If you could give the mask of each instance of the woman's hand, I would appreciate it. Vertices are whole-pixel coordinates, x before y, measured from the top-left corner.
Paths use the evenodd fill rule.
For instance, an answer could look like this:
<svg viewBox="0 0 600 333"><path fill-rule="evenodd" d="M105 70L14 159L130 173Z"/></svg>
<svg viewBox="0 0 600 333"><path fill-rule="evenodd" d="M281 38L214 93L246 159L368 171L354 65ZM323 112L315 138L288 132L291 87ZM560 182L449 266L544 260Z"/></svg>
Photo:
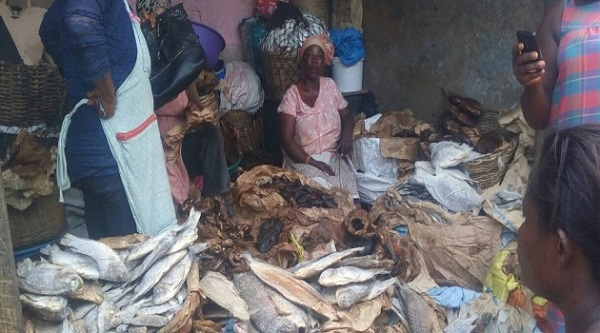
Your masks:
<svg viewBox="0 0 600 333"><path fill-rule="evenodd" d="M518 43L512 48L513 60L513 72L518 82L524 86L529 86L541 83L542 79L545 74L545 62L542 60L536 61L539 55L538 52L533 52L521 53L524 47L522 43Z"/></svg>
<svg viewBox="0 0 600 333"><path fill-rule="evenodd" d="M95 108L96 108L98 115L103 119L107 119L111 117L115 114L116 105L116 101L115 96L108 96L105 98L102 97L98 89L95 89L87 93L87 96L89 100L87 104Z"/></svg>
<svg viewBox="0 0 600 333"><path fill-rule="evenodd" d="M335 172L333 170L330 165L324 162L318 161L311 158L310 158L308 164L322 171L328 175L333 176L335 176Z"/></svg>
<svg viewBox="0 0 600 333"><path fill-rule="evenodd" d="M338 148L339 153L343 156L347 155L351 153L353 148L353 131L344 129L341 134L341 135Z"/></svg>

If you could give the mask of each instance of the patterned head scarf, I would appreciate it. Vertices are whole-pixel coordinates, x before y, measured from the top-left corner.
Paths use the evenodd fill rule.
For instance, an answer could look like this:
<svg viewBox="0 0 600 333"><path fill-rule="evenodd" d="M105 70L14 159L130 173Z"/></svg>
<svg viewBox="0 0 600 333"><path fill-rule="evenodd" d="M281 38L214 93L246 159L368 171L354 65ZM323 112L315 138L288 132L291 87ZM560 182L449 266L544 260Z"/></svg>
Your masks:
<svg viewBox="0 0 600 333"><path fill-rule="evenodd" d="M146 12L150 13L159 8L170 8L171 6L171 0L136 0L136 10L138 15L140 15L145 12Z"/></svg>
<svg viewBox="0 0 600 333"><path fill-rule="evenodd" d="M306 49L311 46L316 45L320 47L323 51L325 56L325 64L330 65L332 59L334 55L334 49L333 45L330 41L327 33L323 33L323 34L311 36L305 39L302 45L298 52L298 56L300 61L302 61L303 56Z"/></svg>

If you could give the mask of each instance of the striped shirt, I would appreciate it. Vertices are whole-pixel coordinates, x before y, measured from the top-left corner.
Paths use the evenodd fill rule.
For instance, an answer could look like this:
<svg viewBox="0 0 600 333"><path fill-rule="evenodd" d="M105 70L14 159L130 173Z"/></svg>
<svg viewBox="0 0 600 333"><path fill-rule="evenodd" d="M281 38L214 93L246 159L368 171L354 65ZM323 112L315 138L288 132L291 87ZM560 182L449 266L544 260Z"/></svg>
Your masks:
<svg viewBox="0 0 600 333"><path fill-rule="evenodd" d="M561 25L561 38L557 56L558 76L555 88L553 93L550 120L551 126L557 129L563 129L587 123L600 123L600 2L596 2L582 6L575 5L573 0L565 0L565 3Z"/></svg>

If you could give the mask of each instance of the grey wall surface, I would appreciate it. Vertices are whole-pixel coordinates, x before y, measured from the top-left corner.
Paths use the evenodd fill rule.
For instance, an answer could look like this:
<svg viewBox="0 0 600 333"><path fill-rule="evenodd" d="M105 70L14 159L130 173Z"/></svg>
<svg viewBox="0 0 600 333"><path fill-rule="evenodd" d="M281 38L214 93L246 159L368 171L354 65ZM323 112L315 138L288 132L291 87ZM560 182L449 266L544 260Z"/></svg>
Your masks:
<svg viewBox="0 0 600 333"><path fill-rule="evenodd" d="M421 119L432 121L442 112L439 87L443 87L459 94L477 99L488 109L509 109L517 104L522 89L512 75L510 48L516 43L515 31L524 29L535 30L542 17L546 0L453 0L365 0L363 25L365 47L367 53L364 66L363 86L374 92L379 100L382 111L410 108Z"/></svg>

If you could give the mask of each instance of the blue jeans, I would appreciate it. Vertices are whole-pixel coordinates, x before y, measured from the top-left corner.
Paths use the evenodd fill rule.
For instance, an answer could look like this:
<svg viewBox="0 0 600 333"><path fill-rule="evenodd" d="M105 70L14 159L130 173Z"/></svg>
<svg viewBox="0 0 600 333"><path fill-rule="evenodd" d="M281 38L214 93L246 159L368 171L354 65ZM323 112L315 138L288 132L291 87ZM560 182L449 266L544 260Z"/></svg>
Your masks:
<svg viewBox="0 0 600 333"><path fill-rule="evenodd" d="M137 232L137 228L128 202L123 184L118 174L106 176L84 178L77 182L76 187L82 191L84 198L84 206L85 217L88 234L91 239L98 239L104 237L119 236L131 234Z"/></svg>

